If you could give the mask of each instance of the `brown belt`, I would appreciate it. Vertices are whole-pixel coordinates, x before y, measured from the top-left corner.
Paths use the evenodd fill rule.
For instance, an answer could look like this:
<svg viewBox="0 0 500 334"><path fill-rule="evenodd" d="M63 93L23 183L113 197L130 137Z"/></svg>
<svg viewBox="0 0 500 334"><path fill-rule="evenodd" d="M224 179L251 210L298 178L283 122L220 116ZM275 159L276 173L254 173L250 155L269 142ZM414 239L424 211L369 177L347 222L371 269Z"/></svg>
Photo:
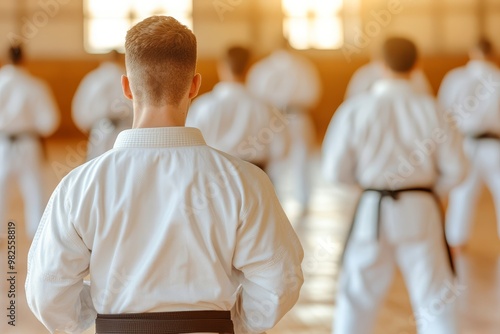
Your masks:
<svg viewBox="0 0 500 334"><path fill-rule="evenodd" d="M197 333L201 332L208 333L234 334L233 322L229 311L186 311L184 312L141 313L125 314L98 314L96 320L96 334L168 334Z"/></svg>

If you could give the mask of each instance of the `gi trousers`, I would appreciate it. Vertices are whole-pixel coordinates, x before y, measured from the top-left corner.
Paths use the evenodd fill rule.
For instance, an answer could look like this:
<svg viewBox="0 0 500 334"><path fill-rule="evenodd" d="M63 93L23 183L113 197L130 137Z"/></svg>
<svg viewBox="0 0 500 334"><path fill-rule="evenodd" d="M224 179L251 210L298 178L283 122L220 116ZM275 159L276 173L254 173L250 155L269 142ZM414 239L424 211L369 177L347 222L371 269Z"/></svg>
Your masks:
<svg viewBox="0 0 500 334"><path fill-rule="evenodd" d="M432 195L426 193L412 192L400 194L397 200L389 197L383 198L380 209L380 233L377 239L376 222L378 204L381 195L375 192L366 192L361 197L353 230L345 251L339 282L333 328L333 334L364 334L373 333L378 312L392 282L396 267L402 272L410 298L414 315L408 319L408 327L417 329L418 334L458 334L456 312L458 296L455 278L451 269L444 237L443 224L440 209Z"/></svg>

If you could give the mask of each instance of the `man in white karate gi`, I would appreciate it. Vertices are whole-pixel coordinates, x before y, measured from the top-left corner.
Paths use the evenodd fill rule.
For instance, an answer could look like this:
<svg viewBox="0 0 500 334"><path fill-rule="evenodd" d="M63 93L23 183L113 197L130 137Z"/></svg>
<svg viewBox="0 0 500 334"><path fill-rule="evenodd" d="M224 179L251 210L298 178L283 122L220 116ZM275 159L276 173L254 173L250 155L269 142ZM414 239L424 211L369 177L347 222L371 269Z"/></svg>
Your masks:
<svg viewBox="0 0 500 334"><path fill-rule="evenodd" d="M453 70L447 74L442 83L439 93L439 100L445 109L445 118L454 124L465 137L464 148L471 164L471 169L465 181L451 192L447 215L446 230L448 241L458 252L465 246L470 236L474 212L483 184L486 184L492 195L495 204L499 235L500 235L500 70L494 62L494 52L492 44L487 39L481 39L470 52L470 60L467 65Z"/></svg>
<svg viewBox="0 0 500 334"><path fill-rule="evenodd" d="M124 94L134 102L134 127L119 134L113 149L72 171L61 182L52 195L29 253L26 292L29 307L50 332L80 333L96 321L96 333L135 333L139 330L150 334L170 332L188 333L234 333L246 333L261 333L273 327L296 302L303 281L301 267L303 252L298 239L279 203L269 178L256 166L207 146L199 129L184 127L189 105L198 92L202 77L196 73L197 40L190 30L171 17L153 16L139 23L128 31L125 44L127 75L122 78ZM87 285L83 279L89 274L92 281Z"/></svg>
<svg viewBox="0 0 500 334"><path fill-rule="evenodd" d="M364 190L359 202L345 250L337 297L337 304L333 334L364 334L373 332L377 312L393 278L396 265L400 268L406 283L414 311L415 322L419 334L457 334L455 304L442 299L453 282L454 278L450 254L446 244L439 199L445 197L449 190L464 178L466 162L462 151L460 134L439 117L437 102L430 96L416 92L410 81L412 71L417 60L417 49L411 41L401 38L390 38L384 44L383 51L387 78L377 83L371 92L349 100L342 105L333 117L323 144L323 173L328 180L336 183L353 185ZM436 308L440 309L438 313L432 313L432 317L426 317L427 311L432 312Z"/></svg>
<svg viewBox="0 0 500 334"><path fill-rule="evenodd" d="M384 78L384 64L382 60L376 59L358 69L353 75L346 90L345 99L365 93L371 90L378 81ZM432 95L433 91L431 86L424 72L419 68L415 68L411 75L410 80L415 90L421 93L424 93Z"/></svg>
<svg viewBox="0 0 500 334"><path fill-rule="evenodd" d="M260 100L251 94L245 84L245 80L250 58L250 51L242 47L236 46L228 49L218 64L218 73L220 81L212 91L201 96L195 100L189 111L186 126L196 127L200 129L208 145L237 157L255 164L265 170L272 152L275 157L285 156L289 143L289 134L287 128L289 121L276 109L269 104ZM273 141L279 141L282 152L271 151L272 147L278 147L278 145L272 145Z"/></svg>
<svg viewBox="0 0 500 334"><path fill-rule="evenodd" d="M0 215L1 234L5 236L8 219L21 220L17 217L8 216L8 204L13 182L18 183L24 202L24 218L26 231L29 238L33 238L42 215L45 203L42 176L42 169L44 156L41 138L51 135L56 129L59 123L59 112L50 90L47 84L29 74L23 67L23 49L18 45L9 49L10 64L6 65L0 69Z"/></svg>
<svg viewBox="0 0 500 334"><path fill-rule="evenodd" d="M289 120L290 148L288 155L285 160L281 159L273 159L270 163L270 175L274 179L283 174L283 171L289 168L292 172L293 179L296 184L297 198L304 211L308 210L311 193L311 174L309 166L311 154L315 149L316 137L314 125L310 112L318 103L321 95L321 81L317 70L311 61L290 50L287 42L287 47L276 51L253 66L250 70L247 82L250 91L260 98L272 104L284 113Z"/></svg>
<svg viewBox="0 0 500 334"><path fill-rule="evenodd" d="M123 95L121 85L121 76L126 72L121 63L121 55L116 51L112 51L109 55L109 60L104 62L96 69L87 74L80 84L73 99L72 108L73 121L82 132L89 134L87 149L87 161L92 159L98 156L112 148L118 134L125 129L129 129L132 125L132 104Z"/></svg>

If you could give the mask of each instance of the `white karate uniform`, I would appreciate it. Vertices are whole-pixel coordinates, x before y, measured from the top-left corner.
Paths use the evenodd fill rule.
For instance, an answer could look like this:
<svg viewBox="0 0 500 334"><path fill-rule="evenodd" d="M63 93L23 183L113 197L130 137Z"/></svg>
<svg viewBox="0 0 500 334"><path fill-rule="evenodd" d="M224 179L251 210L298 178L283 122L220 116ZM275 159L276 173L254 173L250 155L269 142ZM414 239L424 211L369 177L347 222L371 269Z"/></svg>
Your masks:
<svg viewBox="0 0 500 334"><path fill-rule="evenodd" d="M264 167L270 159L272 141L279 141L281 149L280 156L284 155L289 144L289 136L287 128L288 121L278 110L254 97L243 84L231 82L219 82L212 91L201 96L195 100L190 109L187 117L186 126L195 127L200 129L208 145L242 159Z"/></svg>
<svg viewBox="0 0 500 334"><path fill-rule="evenodd" d="M293 179L297 181L297 193L299 200L303 207L308 207L311 189L309 166L310 156L315 147L316 138L314 125L309 112L318 102L321 94L321 84L318 72L314 66L308 59L284 50L280 50L273 53L253 66L249 73L247 83L251 92L286 113L290 123L288 127L291 141L289 154L286 160L279 163L281 159L273 160L270 172L272 177L283 173L284 165L291 168L293 173Z"/></svg>
<svg viewBox="0 0 500 334"><path fill-rule="evenodd" d="M91 160L112 148L115 140L120 132L131 127L133 114L132 109L132 103L123 94L121 83L121 76L126 72L123 68L116 64L111 62L104 62L96 69L87 74L82 81L74 97L72 105L72 115L75 123L80 130L85 133L89 132L89 140L87 148L87 160Z"/></svg>
<svg viewBox="0 0 500 334"><path fill-rule="evenodd" d="M376 82L384 78L384 72L383 63L379 61L373 61L358 69L353 75L348 85L345 96L345 99L367 92L373 87ZM412 73L411 82L416 91L422 93L433 94L433 90L424 73L421 69L417 69Z"/></svg>
<svg viewBox="0 0 500 334"><path fill-rule="evenodd" d="M120 134L112 150L70 172L57 187L50 200L29 253L26 294L29 306L39 320L52 332L58 328L70 333L79 333L91 325L97 313L108 314L202 310L231 310L237 333L260 333L272 328L296 302L303 280L301 266L303 251L296 235L280 205L267 175L256 166L207 146L199 130L193 128L173 127L125 130ZM90 273L92 280L90 285L84 285L83 278Z"/></svg>
<svg viewBox="0 0 500 334"><path fill-rule="evenodd" d="M455 310L456 305L443 303L437 313L432 313L435 304L453 281L445 245L443 226L439 205L431 194L422 192L407 192L399 194L399 199L383 197L380 209L380 237L377 241L377 224L378 204L381 197L379 192L365 191L360 199L352 233L347 244L337 295L337 311L334 324L334 334L364 334L373 332L377 311L391 283L396 265L401 269L409 292L420 334L446 334L457 333ZM328 129L323 146L323 173L329 181L359 186L363 189L394 190L417 187L431 188L442 197L455 185L461 181L464 175L465 158L462 151L460 135L439 117L437 104L430 95L415 93L409 81L392 79L379 81L372 91L346 101L335 114ZM429 311L432 317L425 317Z"/></svg>
<svg viewBox="0 0 500 334"><path fill-rule="evenodd" d="M2 229L1 234L6 233L6 224L9 219L19 220L14 217L7 217L7 205L11 182L14 181L19 184L24 201L26 229L29 237L33 238L43 212L44 200L44 195L41 171L43 158L41 141L39 137L51 135L55 130L59 122L59 113L49 88L44 82L31 76L28 72L19 67L11 65L7 65L0 69L0 159L1 163L0 168L0 225Z"/></svg>
<svg viewBox="0 0 500 334"><path fill-rule="evenodd" d="M447 237L450 244L454 246L458 246L466 244L470 235L474 211L483 182L487 185L493 196L497 213L498 229L500 236L500 139L476 139L471 137L486 133L495 134L500 138L500 71L495 64L483 61L471 61L465 66L451 71L444 79L439 92L439 100L445 108L445 117L461 131L466 139L463 145L471 163L471 170L466 180L451 192L447 216Z"/></svg>

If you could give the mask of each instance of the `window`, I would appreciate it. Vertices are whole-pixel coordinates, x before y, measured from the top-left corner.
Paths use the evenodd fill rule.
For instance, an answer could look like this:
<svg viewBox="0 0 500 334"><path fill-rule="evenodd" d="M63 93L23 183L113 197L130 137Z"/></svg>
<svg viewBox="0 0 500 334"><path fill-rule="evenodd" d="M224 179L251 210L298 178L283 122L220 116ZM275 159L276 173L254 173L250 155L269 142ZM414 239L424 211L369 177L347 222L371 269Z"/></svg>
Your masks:
<svg viewBox="0 0 500 334"><path fill-rule="evenodd" d="M291 46L297 49L338 49L342 47L344 43L344 27L342 15L344 4L344 0L282 0L282 6L284 17L283 28L284 34L287 38Z"/></svg>
<svg viewBox="0 0 500 334"><path fill-rule="evenodd" d="M84 12L85 16L84 33L85 48L88 53L105 53L113 49L123 50L126 32L135 24L152 15L169 15L174 17L192 29L192 0L84 0Z"/></svg>

